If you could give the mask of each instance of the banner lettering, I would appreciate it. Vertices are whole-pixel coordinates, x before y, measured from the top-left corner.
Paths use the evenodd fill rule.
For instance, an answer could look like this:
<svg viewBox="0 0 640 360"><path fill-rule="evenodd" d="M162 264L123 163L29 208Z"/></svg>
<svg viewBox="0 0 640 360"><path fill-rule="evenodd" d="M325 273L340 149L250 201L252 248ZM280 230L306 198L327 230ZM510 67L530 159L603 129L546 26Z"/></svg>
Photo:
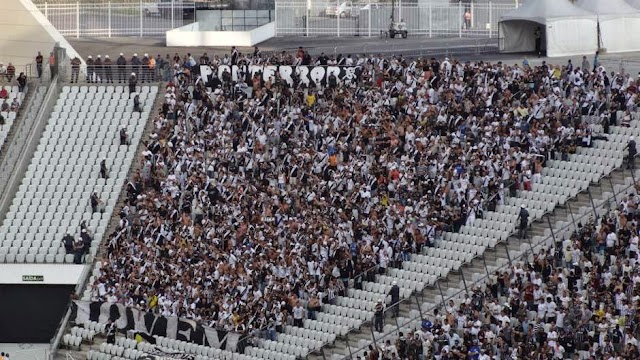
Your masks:
<svg viewBox="0 0 640 360"><path fill-rule="evenodd" d="M117 328L122 331L134 330L151 336L155 335L225 350L236 351L241 334L219 330L202 325L193 320L162 316L132 308L128 308L123 305L104 302L74 301L77 307L75 323L83 323L90 321L105 323L112 319Z"/></svg>
<svg viewBox="0 0 640 360"><path fill-rule="evenodd" d="M346 85L357 82L361 71L360 67L354 66L306 66L302 65L298 66L284 65L244 65L240 66L220 65L216 68L206 65L200 65L200 73L204 82L208 84L210 80L215 77L223 83L230 78L232 82L237 82L242 78L250 87L253 79L256 75L261 76L262 80L266 81L273 80L276 75L292 87L294 83L294 75L298 80L298 82L306 87L324 87L328 86L331 74L336 77L336 83Z"/></svg>

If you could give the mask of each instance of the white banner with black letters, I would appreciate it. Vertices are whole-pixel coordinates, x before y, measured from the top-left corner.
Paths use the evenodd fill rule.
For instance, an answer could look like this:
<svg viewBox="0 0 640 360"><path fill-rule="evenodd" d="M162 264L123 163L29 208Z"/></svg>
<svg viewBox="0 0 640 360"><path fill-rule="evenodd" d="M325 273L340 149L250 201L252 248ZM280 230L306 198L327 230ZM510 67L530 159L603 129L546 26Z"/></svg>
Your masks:
<svg viewBox="0 0 640 360"><path fill-rule="evenodd" d="M244 78L247 83L251 85L251 79L257 74L261 74L264 81L269 81L277 74L288 84L292 87L294 82L293 77L294 73L298 78L300 83L307 87L327 86L328 79L331 74L335 75L338 84L349 84L357 81L360 73L360 68L355 66L306 66L302 65L298 66L284 65L257 65L239 66L219 65L217 68L206 65L200 65L200 73L202 78L207 84L212 75L216 74L221 81L225 78L223 75L227 70L231 75L232 81L237 82L240 78Z"/></svg>
<svg viewBox="0 0 640 360"><path fill-rule="evenodd" d="M132 330L144 333L151 336L155 335L230 351L237 351L238 343L242 334L206 327L192 320L175 317L156 315L150 312L145 312L116 303L80 301L74 301L77 307L76 323L83 323L87 321L92 321L102 323L107 323L109 319L114 320L117 328L123 332Z"/></svg>

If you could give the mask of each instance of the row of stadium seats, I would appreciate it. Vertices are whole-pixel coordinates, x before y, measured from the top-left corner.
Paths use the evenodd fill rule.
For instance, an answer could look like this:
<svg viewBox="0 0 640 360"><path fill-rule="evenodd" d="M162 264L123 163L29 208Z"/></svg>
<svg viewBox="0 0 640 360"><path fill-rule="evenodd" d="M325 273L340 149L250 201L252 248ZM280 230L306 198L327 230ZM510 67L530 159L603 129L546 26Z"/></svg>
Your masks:
<svg viewBox="0 0 640 360"><path fill-rule="evenodd" d="M72 254L67 255L61 241L67 232L78 238L80 222L85 221L94 238L91 253L94 254L113 213L115 205L125 181L156 96L158 87L142 87L142 113L134 112L127 108L116 108L111 116L106 116L91 112L65 112L53 112L46 127L23 180L0 229L0 262L37 262L71 263L74 259ZM124 94L124 87L65 87L58 101L73 99L81 94L95 94L99 92ZM90 196L95 191L104 203L104 212L91 213ZM131 141L129 146L120 144L119 132L124 125ZM100 162L106 158L108 179L100 178ZM125 100L132 108L134 100Z"/></svg>

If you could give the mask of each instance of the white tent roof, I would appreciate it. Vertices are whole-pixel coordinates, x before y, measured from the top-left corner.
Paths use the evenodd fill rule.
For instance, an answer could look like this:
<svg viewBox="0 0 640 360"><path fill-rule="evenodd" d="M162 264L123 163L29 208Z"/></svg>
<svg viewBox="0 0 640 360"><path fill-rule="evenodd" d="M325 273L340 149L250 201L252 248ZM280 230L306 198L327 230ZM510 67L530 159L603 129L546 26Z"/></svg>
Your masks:
<svg viewBox="0 0 640 360"><path fill-rule="evenodd" d="M623 0L579 0L577 3L578 7L594 13L598 15L624 15L635 16L640 15L640 10L633 7L627 3ZM640 0L637 0L639 7L640 5Z"/></svg>
<svg viewBox="0 0 640 360"><path fill-rule="evenodd" d="M640 0L626 0L628 4L629 4L636 9L640 9Z"/></svg>
<svg viewBox="0 0 640 360"><path fill-rule="evenodd" d="M559 18L597 18L594 14L584 9L578 7L574 5L567 0L537 0L525 2L522 6L507 13L501 17L500 21L517 20L522 20L533 21L545 25L548 19Z"/></svg>

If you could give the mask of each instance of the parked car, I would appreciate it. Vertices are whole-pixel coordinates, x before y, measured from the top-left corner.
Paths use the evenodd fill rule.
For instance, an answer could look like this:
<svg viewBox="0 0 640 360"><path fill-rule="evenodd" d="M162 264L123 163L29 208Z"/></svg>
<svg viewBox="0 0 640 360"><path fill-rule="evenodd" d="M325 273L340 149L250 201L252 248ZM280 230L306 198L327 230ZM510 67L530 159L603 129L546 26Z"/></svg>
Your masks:
<svg viewBox="0 0 640 360"><path fill-rule="evenodd" d="M338 5L329 5L325 10L325 15L331 17L340 17L342 18L347 17L351 17L354 13L354 9L352 1L345 1Z"/></svg>

